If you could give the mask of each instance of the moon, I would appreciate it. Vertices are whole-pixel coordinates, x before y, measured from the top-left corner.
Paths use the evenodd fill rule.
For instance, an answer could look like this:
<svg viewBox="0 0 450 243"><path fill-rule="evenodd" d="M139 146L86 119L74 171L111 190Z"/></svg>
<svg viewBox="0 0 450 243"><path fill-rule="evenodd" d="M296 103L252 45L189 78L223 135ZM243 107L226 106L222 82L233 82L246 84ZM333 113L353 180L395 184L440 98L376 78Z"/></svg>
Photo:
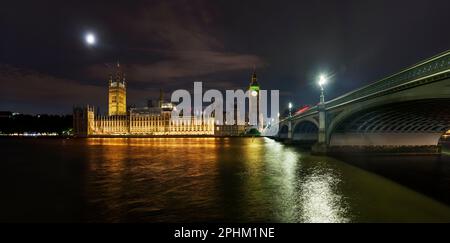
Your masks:
<svg viewBox="0 0 450 243"><path fill-rule="evenodd" d="M96 44L96 38L94 34L92 33L87 33L85 36L85 40L87 44L91 46Z"/></svg>

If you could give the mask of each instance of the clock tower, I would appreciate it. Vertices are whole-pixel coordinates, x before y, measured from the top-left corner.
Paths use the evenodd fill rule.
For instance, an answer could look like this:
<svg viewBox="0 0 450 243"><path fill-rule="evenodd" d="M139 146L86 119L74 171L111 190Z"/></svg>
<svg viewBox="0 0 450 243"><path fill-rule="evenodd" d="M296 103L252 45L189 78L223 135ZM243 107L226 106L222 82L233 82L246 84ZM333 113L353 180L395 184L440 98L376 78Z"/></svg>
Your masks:
<svg viewBox="0 0 450 243"><path fill-rule="evenodd" d="M259 103L260 87L257 78L256 71L254 71L252 75L250 84L249 89L249 96L250 94L249 101L249 124L259 129L260 126L262 125L260 120L260 110Z"/></svg>

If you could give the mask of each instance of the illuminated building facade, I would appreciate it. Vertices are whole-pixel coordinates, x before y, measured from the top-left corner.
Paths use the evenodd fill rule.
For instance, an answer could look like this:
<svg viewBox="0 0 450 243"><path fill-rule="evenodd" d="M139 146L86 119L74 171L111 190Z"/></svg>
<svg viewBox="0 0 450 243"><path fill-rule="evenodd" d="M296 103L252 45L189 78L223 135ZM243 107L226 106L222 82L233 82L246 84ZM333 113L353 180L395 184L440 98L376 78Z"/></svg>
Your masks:
<svg viewBox="0 0 450 243"><path fill-rule="evenodd" d="M75 135L81 137L100 136L172 136L195 135L214 135L214 118L206 120L195 120L193 116L178 118L180 119L171 120L171 112L162 110L159 114L150 112L142 114L142 110L134 113L131 109L128 114L123 116L96 116L94 107L90 106L85 107L74 109L74 129Z"/></svg>
<svg viewBox="0 0 450 243"><path fill-rule="evenodd" d="M73 113L73 121L74 135L78 137L95 137L126 136L183 136L206 135L214 135L215 129L214 118L204 119L198 120L191 116L185 116L175 119L171 119L171 115L174 108L173 103L164 103L162 90L157 107L132 108L128 110L126 108L126 87L125 76L118 63L115 76L111 75L109 80L108 115L104 116L96 114L94 106L75 107Z"/></svg>

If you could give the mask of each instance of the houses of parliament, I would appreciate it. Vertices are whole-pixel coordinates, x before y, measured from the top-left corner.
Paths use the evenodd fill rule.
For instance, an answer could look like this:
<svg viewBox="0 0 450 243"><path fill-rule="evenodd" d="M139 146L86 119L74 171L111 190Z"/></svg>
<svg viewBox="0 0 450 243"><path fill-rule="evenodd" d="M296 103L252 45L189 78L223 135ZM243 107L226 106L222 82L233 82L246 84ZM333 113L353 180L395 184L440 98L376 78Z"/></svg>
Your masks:
<svg viewBox="0 0 450 243"><path fill-rule="evenodd" d="M247 126L241 125L216 125L214 117L208 118L197 119L193 116L185 116L175 119L171 119L171 115L174 108L174 104L164 101L163 94L161 91L157 105L150 101L147 107L137 108L127 108L127 84L125 74L118 62L109 78L108 87L108 115L99 115L94 106L87 105L79 107L74 107L73 114L73 126L74 136L79 137L110 137L131 136L141 137L164 136L238 136L244 134ZM252 77L250 89L259 91L259 86L256 81L256 74L254 73ZM256 90L254 86L258 86Z"/></svg>

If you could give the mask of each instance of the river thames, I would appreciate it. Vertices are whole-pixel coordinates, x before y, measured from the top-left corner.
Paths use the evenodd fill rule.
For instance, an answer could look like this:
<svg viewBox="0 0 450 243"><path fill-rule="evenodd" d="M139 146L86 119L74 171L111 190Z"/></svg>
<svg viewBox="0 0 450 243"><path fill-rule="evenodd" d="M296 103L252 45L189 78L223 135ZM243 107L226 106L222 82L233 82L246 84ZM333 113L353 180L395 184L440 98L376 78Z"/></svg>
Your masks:
<svg viewBox="0 0 450 243"><path fill-rule="evenodd" d="M450 161L447 157L401 158L372 157L364 159L353 157L345 157L345 162L331 157L313 156L308 152L264 138L159 138L137 139L126 138L92 139L8 139L0 139L1 160L0 165L0 221L37 222L450 222L449 176Z"/></svg>

